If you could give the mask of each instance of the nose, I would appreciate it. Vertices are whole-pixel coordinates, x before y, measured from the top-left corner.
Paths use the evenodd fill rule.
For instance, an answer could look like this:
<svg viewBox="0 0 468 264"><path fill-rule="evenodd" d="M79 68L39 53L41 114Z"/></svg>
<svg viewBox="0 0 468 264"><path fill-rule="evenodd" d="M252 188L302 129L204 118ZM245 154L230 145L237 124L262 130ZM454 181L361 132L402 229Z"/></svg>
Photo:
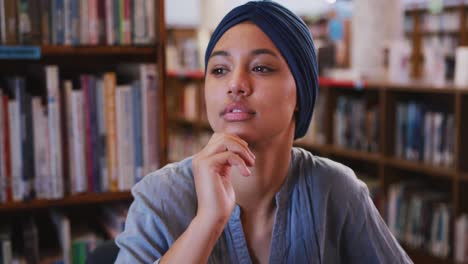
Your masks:
<svg viewBox="0 0 468 264"><path fill-rule="evenodd" d="M248 73L241 69L238 69L234 70L229 83L228 90L228 95L233 96L231 97L244 96L248 96L252 93L251 84L249 78Z"/></svg>

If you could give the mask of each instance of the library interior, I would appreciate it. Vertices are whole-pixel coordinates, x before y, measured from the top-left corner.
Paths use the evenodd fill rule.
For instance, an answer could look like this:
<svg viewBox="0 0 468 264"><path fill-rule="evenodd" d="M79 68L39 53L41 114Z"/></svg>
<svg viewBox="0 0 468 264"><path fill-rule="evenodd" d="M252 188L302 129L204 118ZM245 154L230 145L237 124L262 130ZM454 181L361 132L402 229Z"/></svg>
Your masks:
<svg viewBox="0 0 468 264"><path fill-rule="evenodd" d="M213 123L208 121L205 87L205 51L220 21L234 8L249 2L241 0L0 0L0 263L114 263L120 250L116 242L117 236L133 226L125 222L137 192L130 191L147 177L153 177L164 167L173 166L202 151L213 140ZM275 0L302 20L312 37L318 68L317 93L309 128L304 136L294 140L292 148L302 149L313 156L329 159L349 167L368 190L368 195L390 234L414 263L468 263L468 121L468 89L468 0ZM171 217L147 220L156 225ZM401 263L395 259L377 263ZM323 259L313 263L335 263ZM349 263L344 257L339 263Z"/></svg>

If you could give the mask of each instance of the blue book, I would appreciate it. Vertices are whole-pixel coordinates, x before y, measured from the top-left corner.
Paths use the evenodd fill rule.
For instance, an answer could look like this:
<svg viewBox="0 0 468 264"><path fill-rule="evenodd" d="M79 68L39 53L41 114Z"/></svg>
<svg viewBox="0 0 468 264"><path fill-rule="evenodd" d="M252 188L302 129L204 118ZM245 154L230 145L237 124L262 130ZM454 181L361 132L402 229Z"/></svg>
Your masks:
<svg viewBox="0 0 468 264"><path fill-rule="evenodd" d="M95 76L90 75L88 79L89 90L91 91L89 94L90 122L91 134L90 132L91 140L91 145L93 149L91 153L92 164L92 168L93 190L95 192L101 192L101 179L99 161L99 154L101 151L101 145L99 139L98 120L98 108L96 94L96 80Z"/></svg>
<svg viewBox="0 0 468 264"><path fill-rule="evenodd" d="M65 32L64 27L65 23L64 10L64 0L52 0L53 4L53 13L52 18L53 16L52 27L52 35L56 38L53 38L53 44L58 45L63 45L65 41Z"/></svg>
<svg viewBox="0 0 468 264"><path fill-rule="evenodd" d="M79 4L79 0L70 0L70 4L71 28L71 44L75 46L80 44L80 33L79 29L80 21L80 14L79 16L80 9Z"/></svg>

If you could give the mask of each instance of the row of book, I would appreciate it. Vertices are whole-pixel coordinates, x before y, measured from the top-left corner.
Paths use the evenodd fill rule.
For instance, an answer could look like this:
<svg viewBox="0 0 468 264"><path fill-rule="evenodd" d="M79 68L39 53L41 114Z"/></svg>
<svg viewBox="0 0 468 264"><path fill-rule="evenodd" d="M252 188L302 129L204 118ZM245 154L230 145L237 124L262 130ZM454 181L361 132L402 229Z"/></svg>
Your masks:
<svg viewBox="0 0 468 264"><path fill-rule="evenodd" d="M369 104L365 99L346 96L338 96L334 117L334 124L333 139L335 144L341 147L363 151L372 152L378 152L379 118L379 113L377 105Z"/></svg>
<svg viewBox="0 0 468 264"><path fill-rule="evenodd" d="M452 166L454 159L454 148L455 126L453 114L434 111L427 107L423 104L415 102L402 102L397 104L396 108L395 137L395 156L401 158L411 161L420 161L437 166L441 165L448 166Z"/></svg>
<svg viewBox="0 0 468 264"><path fill-rule="evenodd" d="M116 235L122 232L124 228L127 211L127 207L116 203L115 205L103 206L97 218L103 231L101 235L98 234L84 225L77 225L73 226L71 217L59 211L53 210L50 211L46 221L40 221L34 217L30 217L17 223L8 225L3 225L0 231L0 263L8 264L13 263L46 263L85 264L88 256L98 245L107 239L115 239ZM40 236L45 234L39 229L46 229L51 231L46 238ZM48 243L48 250L42 250L44 241ZM23 232L18 234L14 232L20 229ZM41 222L41 226L37 223Z"/></svg>
<svg viewBox="0 0 468 264"><path fill-rule="evenodd" d="M0 102L0 189L0 202L19 201L35 198L44 199L58 199L67 194L86 192L127 191L143 176L159 167L158 142L158 78L155 64L131 65L134 71L130 84L117 85L117 77L115 72L108 72L100 76L83 74L71 79L60 80L58 66L45 66L45 80L47 88L47 103L43 106L41 96L31 96L26 89L26 79L22 77L8 78Z"/></svg>
<svg viewBox="0 0 468 264"><path fill-rule="evenodd" d="M0 0L0 44L9 45L90 45L128 45L132 44L147 45L155 43L156 37L155 33L156 17L156 1L152 0Z"/></svg>
<svg viewBox="0 0 468 264"><path fill-rule="evenodd" d="M428 252L435 256L446 258L450 255L453 249L453 244L450 237L451 231L451 223L453 216L453 212L449 200L449 194L431 190L421 182L415 181L405 181L392 184L389 188L388 194L387 223L391 231L398 240L413 248L418 248Z"/></svg>
<svg viewBox="0 0 468 264"><path fill-rule="evenodd" d="M194 133L192 129L179 129L181 128L172 130L169 134L169 151L168 156L170 161L179 161L184 159L195 154L204 148L210 139L212 134L209 132L201 132L198 134Z"/></svg>
<svg viewBox="0 0 468 264"><path fill-rule="evenodd" d="M455 31L459 30L460 24L460 13L457 11L446 11L438 14L429 13L423 14L422 18L421 29L424 32L436 32L451 31ZM413 16L409 15L405 17L404 23L405 31L410 32L413 30L414 26L413 24L414 22Z"/></svg>

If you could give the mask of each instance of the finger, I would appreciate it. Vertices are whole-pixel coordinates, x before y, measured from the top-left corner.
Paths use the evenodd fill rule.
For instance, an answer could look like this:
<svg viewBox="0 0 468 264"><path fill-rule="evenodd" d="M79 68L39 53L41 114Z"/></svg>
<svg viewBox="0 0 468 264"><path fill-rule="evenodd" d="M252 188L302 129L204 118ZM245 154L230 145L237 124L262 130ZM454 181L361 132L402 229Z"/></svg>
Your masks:
<svg viewBox="0 0 468 264"><path fill-rule="evenodd" d="M237 142L230 139L225 139L224 141L217 143L213 145L211 150L212 154L220 153L229 151L234 153L241 157L245 162L248 166L253 166L255 161L255 160L250 151L246 146L241 145Z"/></svg>
<svg viewBox="0 0 468 264"><path fill-rule="evenodd" d="M244 146L248 152L250 156L254 159L255 159L255 155L253 153L250 149L247 142L239 137L239 136L233 134L221 133L216 133L218 134L216 138L213 142L214 144L226 141L231 141L236 142L242 146Z"/></svg>
<svg viewBox="0 0 468 264"><path fill-rule="evenodd" d="M237 167L243 176L250 176L251 172L242 158L238 155L232 152L228 151L229 152L225 152L217 154L213 156L212 155L211 161L212 165L217 167L220 171L224 169L223 166L233 166Z"/></svg>

